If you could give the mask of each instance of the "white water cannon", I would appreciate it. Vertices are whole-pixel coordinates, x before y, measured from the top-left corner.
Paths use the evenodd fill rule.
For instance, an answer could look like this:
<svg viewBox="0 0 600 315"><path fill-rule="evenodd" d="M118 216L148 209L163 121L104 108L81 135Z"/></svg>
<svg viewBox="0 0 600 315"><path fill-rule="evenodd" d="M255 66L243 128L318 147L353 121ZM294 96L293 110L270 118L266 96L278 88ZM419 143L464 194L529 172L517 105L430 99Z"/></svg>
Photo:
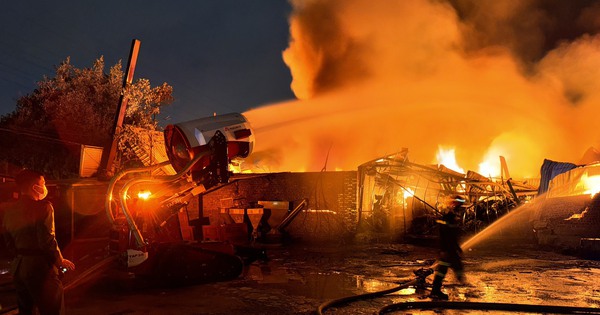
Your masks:
<svg viewBox="0 0 600 315"><path fill-rule="evenodd" d="M173 168L178 172L184 168L190 161L202 155L200 159L191 169L192 175L198 182L210 181L209 186L215 184L214 179L222 183L226 182L229 177L227 173L228 165L231 159L238 157L245 158L252 152L254 141L254 135L248 120L241 114L235 113L207 117L170 125L166 127L164 132L166 152Z"/></svg>

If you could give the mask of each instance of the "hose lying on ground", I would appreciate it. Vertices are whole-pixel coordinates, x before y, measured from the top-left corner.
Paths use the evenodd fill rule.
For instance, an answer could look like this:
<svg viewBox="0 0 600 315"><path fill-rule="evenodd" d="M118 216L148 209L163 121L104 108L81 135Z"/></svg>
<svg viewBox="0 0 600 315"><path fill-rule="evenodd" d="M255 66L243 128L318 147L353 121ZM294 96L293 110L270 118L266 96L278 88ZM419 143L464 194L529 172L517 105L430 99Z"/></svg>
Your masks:
<svg viewBox="0 0 600 315"><path fill-rule="evenodd" d="M474 302L454 301L440 301L435 300L423 302L404 302L387 305L380 309L378 314L384 314L397 311L415 309L425 310L440 309L474 310L493 311L526 312L533 313L572 314L595 314L600 315L600 308L564 306L523 304L505 303ZM425 279L434 271L430 268L422 268L414 272L416 277L414 280L404 282L398 286L390 289L369 293L345 297L328 301L320 305L317 311L319 315L322 315L325 310L335 305L339 305L361 300L369 299L383 296L411 286L423 288L425 285Z"/></svg>
<svg viewBox="0 0 600 315"><path fill-rule="evenodd" d="M428 301L426 302L406 302L391 304L384 307L379 310L379 314L384 314L397 311L412 309L426 310L437 309L448 309L496 311L524 312L535 313L570 314L600 314L600 308L562 306L544 305L501 303L477 302Z"/></svg>
<svg viewBox="0 0 600 315"><path fill-rule="evenodd" d="M401 290L416 284L418 280L410 280L399 285L399 286L384 290L380 291L350 296L340 298L332 300L325 302L318 307L317 311L319 315L322 315L325 310L333 306L352 302L354 301L367 299L379 297L388 294Z"/></svg>

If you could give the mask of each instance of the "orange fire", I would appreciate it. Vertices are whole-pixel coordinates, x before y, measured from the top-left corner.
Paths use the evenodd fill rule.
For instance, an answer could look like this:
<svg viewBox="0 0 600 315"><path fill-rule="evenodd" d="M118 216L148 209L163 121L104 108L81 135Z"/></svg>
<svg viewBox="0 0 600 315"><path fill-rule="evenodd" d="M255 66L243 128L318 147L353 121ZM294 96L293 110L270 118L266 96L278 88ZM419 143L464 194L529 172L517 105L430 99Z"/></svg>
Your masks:
<svg viewBox="0 0 600 315"><path fill-rule="evenodd" d="M436 153L437 164L441 164L450 169L460 173L465 173L465 170L459 166L456 160L455 151L455 149L445 149L441 146L440 146L437 155Z"/></svg>
<svg viewBox="0 0 600 315"><path fill-rule="evenodd" d="M600 37L586 36L556 48L528 68L505 49L498 46L475 49L465 43L469 26L464 24L451 6L439 1L418 0L373 2L369 0L292 1L293 11L290 18L290 45L282 54L293 76L292 88L299 99L256 108L245 113L257 134L254 152L245 162L244 167L256 171L289 171L354 170L364 162L408 148L410 161L429 165L440 144L451 144L455 149L456 159L464 170L478 170L483 176L498 176L500 168L497 156L505 156L514 178L537 177L544 158L562 161L577 161L588 146L600 143L600 134L596 131L600 85ZM505 10L503 17L507 22L512 10Z"/></svg>
<svg viewBox="0 0 600 315"><path fill-rule="evenodd" d="M589 194L593 198L596 194L600 192L600 175L587 176L589 175L587 174L583 174L581 178L580 182L583 186L584 191L583 194Z"/></svg>

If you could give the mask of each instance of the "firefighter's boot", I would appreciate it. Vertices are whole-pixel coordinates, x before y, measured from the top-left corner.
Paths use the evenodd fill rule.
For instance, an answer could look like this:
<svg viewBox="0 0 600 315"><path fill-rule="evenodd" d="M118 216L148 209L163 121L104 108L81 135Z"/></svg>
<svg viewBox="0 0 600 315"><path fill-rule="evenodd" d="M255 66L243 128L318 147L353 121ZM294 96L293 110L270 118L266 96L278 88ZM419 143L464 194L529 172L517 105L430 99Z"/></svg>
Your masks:
<svg viewBox="0 0 600 315"><path fill-rule="evenodd" d="M434 279L430 296L433 299L444 300L448 300L448 295L442 292L441 289L442 284L444 277L437 275L434 278Z"/></svg>

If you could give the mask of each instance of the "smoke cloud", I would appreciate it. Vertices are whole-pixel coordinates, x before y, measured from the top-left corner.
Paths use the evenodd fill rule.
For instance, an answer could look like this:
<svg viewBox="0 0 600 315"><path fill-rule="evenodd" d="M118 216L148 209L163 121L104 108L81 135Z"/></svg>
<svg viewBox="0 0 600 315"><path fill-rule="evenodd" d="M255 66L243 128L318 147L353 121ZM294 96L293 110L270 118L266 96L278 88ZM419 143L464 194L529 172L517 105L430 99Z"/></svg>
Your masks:
<svg viewBox="0 0 600 315"><path fill-rule="evenodd" d="M505 157L513 177L537 177L544 158L576 162L590 146L600 147L600 134L597 127L600 75L600 37L594 35L600 26L599 15L600 6L590 1L505 1L455 0L446 2L430 0L379 1L363 0L294 0L290 24L290 44L282 55L293 76L291 86L298 99L253 109L245 113L256 131L256 151L246 160L246 168L265 171L287 171L352 170L364 162L408 148L410 160L423 164L433 163L439 146L454 148L460 167L477 171L480 162L499 164L499 154Z"/></svg>

